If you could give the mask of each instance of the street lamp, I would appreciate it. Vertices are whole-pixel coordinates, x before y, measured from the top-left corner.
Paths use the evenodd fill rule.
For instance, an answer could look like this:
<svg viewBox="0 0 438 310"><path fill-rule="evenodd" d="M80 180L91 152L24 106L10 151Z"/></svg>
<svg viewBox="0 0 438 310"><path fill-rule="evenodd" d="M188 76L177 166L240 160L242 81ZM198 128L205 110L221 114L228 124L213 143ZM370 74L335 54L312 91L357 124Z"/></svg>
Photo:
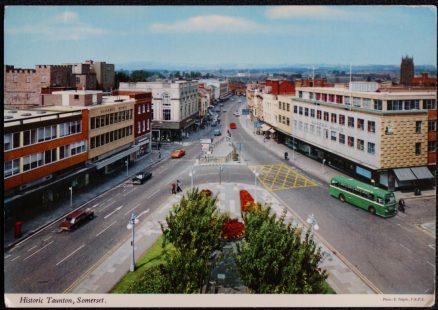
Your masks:
<svg viewBox="0 0 438 310"><path fill-rule="evenodd" d="M255 193L255 204L257 204L257 179L260 174L255 170L254 171L254 175L255 179L254 177Z"/></svg>
<svg viewBox="0 0 438 310"><path fill-rule="evenodd" d="M132 238L131 242L132 250L132 261L130 266L130 270L132 273L135 269L135 264L134 245L134 239L135 223L136 225L139 221L136 214L132 212L131 217L128 222L127 229L132 229Z"/></svg>
<svg viewBox="0 0 438 310"><path fill-rule="evenodd" d="M70 195L70 208L72 208L72 204L73 190L72 186L69 187Z"/></svg>
<svg viewBox="0 0 438 310"><path fill-rule="evenodd" d="M129 161L127 160L125 160L126 167L127 171L126 169L127 173L127 177L129 177L129 169L128 165Z"/></svg>
<svg viewBox="0 0 438 310"><path fill-rule="evenodd" d="M315 231L319 230L319 227L316 219L314 215L315 214L310 214L312 215L309 215L306 221L307 223L311 225L312 230Z"/></svg>
<svg viewBox="0 0 438 310"><path fill-rule="evenodd" d="M219 184L221 184L221 175L223 171L223 166L221 166L223 165L219 166L219 178L220 176L219 180Z"/></svg>
<svg viewBox="0 0 438 310"><path fill-rule="evenodd" d="M194 178L195 171L194 170L192 166L192 169L190 173L189 174L190 178L191 176L191 188L193 188Z"/></svg>

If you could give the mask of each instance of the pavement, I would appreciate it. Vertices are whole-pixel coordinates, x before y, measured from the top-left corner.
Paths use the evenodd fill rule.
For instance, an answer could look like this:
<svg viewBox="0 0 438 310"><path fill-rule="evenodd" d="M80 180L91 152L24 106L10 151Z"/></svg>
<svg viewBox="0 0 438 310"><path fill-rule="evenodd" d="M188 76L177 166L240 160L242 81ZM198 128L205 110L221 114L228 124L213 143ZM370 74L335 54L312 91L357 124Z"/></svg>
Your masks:
<svg viewBox="0 0 438 310"><path fill-rule="evenodd" d="M337 170L332 168L302 154L294 151L286 145L278 143L272 139L264 139L264 136L255 134L253 130L254 126L252 122L245 116L239 117L240 127L252 135L254 140L265 147L270 149L273 153L283 159L285 151L289 153L289 162L293 165L309 174L313 177L318 179L328 184L333 176L339 175L348 176ZM415 196L414 192L406 192L396 191L394 192L396 200L403 199L417 199L427 197L436 197L436 190L435 188L431 190L423 190L420 196Z"/></svg>
<svg viewBox="0 0 438 310"><path fill-rule="evenodd" d="M132 257L131 238L129 237L121 244L116 246L93 267L82 275L65 293L108 293L129 270ZM321 247L323 259L320 266L328 271L328 284L339 294L374 294L379 291L363 276L353 271L342 256L331 249L318 233L314 233L315 242ZM270 204L273 212L280 216L283 211L284 206L278 199L265 189L251 185L236 183L209 183L198 187L202 189L210 189L214 195L218 195L218 208L223 212L228 212L232 218L241 219L239 190L246 189L260 202ZM167 202L153 213L143 223L141 219L135 231L135 255L137 261L144 253L161 235L160 222L164 222L167 214L172 206L180 201L183 193L169 197ZM308 224L302 219L288 212L285 220L299 226L307 228Z"/></svg>

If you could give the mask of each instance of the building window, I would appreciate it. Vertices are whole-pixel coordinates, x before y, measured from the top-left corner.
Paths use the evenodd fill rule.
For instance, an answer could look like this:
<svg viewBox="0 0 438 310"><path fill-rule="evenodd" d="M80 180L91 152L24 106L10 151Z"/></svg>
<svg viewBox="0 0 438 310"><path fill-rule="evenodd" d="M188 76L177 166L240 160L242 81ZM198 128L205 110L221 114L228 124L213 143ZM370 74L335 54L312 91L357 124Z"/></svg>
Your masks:
<svg viewBox="0 0 438 310"><path fill-rule="evenodd" d="M375 122L373 121L368 121L368 132L376 133L375 132Z"/></svg>
<svg viewBox="0 0 438 310"><path fill-rule="evenodd" d="M334 95L333 94L329 94L329 100L327 101L332 102L336 101L334 99Z"/></svg>
<svg viewBox="0 0 438 310"><path fill-rule="evenodd" d="M382 110L382 100L376 100L375 98L374 103L374 110Z"/></svg>
<svg viewBox="0 0 438 310"><path fill-rule="evenodd" d="M147 129L149 132L150 128L150 119L147 119Z"/></svg>
<svg viewBox="0 0 438 310"><path fill-rule="evenodd" d="M148 104L147 103L146 108L146 109L149 114L150 110L150 105Z"/></svg>
<svg viewBox="0 0 438 310"><path fill-rule="evenodd" d="M328 139L329 137L328 131L329 133L328 129L324 129L323 132L324 130L324 135L325 139Z"/></svg>
<svg viewBox="0 0 438 310"><path fill-rule="evenodd" d="M337 137L337 135L335 131L331 131L331 141L336 141L337 139L336 135Z"/></svg>
<svg viewBox="0 0 438 310"><path fill-rule="evenodd" d="M26 76L26 83L30 83L31 81L31 76Z"/></svg>
<svg viewBox="0 0 438 310"><path fill-rule="evenodd" d="M304 113L305 116L309 116L309 109L307 108L305 108Z"/></svg>
<svg viewBox="0 0 438 310"><path fill-rule="evenodd" d="M435 132L436 130L436 120L432 120L434 121L428 121L428 132Z"/></svg>
<svg viewBox="0 0 438 310"><path fill-rule="evenodd" d="M146 131L146 122L144 119L142 122L142 130L143 132Z"/></svg>
<svg viewBox="0 0 438 310"><path fill-rule="evenodd" d="M361 105L361 98L357 97L353 97L353 106L358 107L362 106Z"/></svg>
<svg viewBox="0 0 438 310"><path fill-rule="evenodd" d="M341 125L345 125L345 116L343 115L339 115L339 124Z"/></svg>
<svg viewBox="0 0 438 310"><path fill-rule="evenodd" d="M163 120L171 120L171 110L169 109L163 109Z"/></svg>
<svg viewBox="0 0 438 310"><path fill-rule="evenodd" d="M344 104L346 105L350 105L350 97L348 96L344 96Z"/></svg>
<svg viewBox="0 0 438 310"><path fill-rule="evenodd" d="M324 121L329 121L329 113L328 112L324 112Z"/></svg>
<svg viewBox="0 0 438 310"><path fill-rule="evenodd" d="M290 126L290 119L288 116L286 119L286 125L289 126Z"/></svg>
<svg viewBox="0 0 438 310"><path fill-rule="evenodd" d="M322 116L321 110L317 110L317 119L321 119L321 114Z"/></svg>
<svg viewBox="0 0 438 310"><path fill-rule="evenodd" d="M432 99L424 99L423 102L423 109L436 109L436 100Z"/></svg>
<svg viewBox="0 0 438 310"><path fill-rule="evenodd" d="M374 156L375 152L375 144L370 142L368 142L368 146L367 150L369 154L373 154Z"/></svg>
<svg viewBox="0 0 438 310"><path fill-rule="evenodd" d="M348 136L348 146L350 147L354 147L354 137Z"/></svg>
<svg viewBox="0 0 438 310"><path fill-rule="evenodd" d="M420 121L416 121L415 128L415 132L417 133L421 133L421 126L422 122Z"/></svg>
<svg viewBox="0 0 438 310"><path fill-rule="evenodd" d="M138 135L141 131L141 123L139 120L137 123L138 127L137 125L138 128L137 133L138 131Z"/></svg>
<svg viewBox="0 0 438 310"><path fill-rule="evenodd" d="M142 113L145 113L146 109L145 105L140 106L142 107Z"/></svg>
<svg viewBox="0 0 438 310"><path fill-rule="evenodd" d="M41 76L41 83L43 83L47 82L47 76Z"/></svg>
<svg viewBox="0 0 438 310"><path fill-rule="evenodd" d="M304 123L304 132L306 132L307 134L308 130L308 124L306 123Z"/></svg>
<svg viewBox="0 0 438 310"><path fill-rule="evenodd" d="M357 128L361 130L364 130L364 120L359 118L358 117L357 124Z"/></svg>
<svg viewBox="0 0 438 310"><path fill-rule="evenodd" d="M74 99L77 100L79 99L79 95L74 95Z"/></svg>
<svg viewBox="0 0 438 310"><path fill-rule="evenodd" d="M296 108L298 107L294 105L293 110L293 111L296 115L298 111L297 111L298 109Z"/></svg>
<svg viewBox="0 0 438 310"><path fill-rule="evenodd" d="M365 108L369 109L371 105L371 99L367 98L363 98L362 103L362 107Z"/></svg>
<svg viewBox="0 0 438 310"><path fill-rule="evenodd" d="M299 107L299 115L303 115L303 108L301 107Z"/></svg>
<svg viewBox="0 0 438 310"><path fill-rule="evenodd" d="M348 127L350 127L354 128L354 118L352 117L348 117Z"/></svg>
<svg viewBox="0 0 438 310"><path fill-rule="evenodd" d="M17 82L17 77L15 74L13 77L13 82Z"/></svg>
<svg viewBox="0 0 438 310"><path fill-rule="evenodd" d="M364 148L364 140L360 139L357 139L357 149L362 150L363 152Z"/></svg>
<svg viewBox="0 0 438 310"><path fill-rule="evenodd" d="M6 178L20 173L20 159L15 159L13 160L9 160L4 162L4 178Z"/></svg>
<svg viewBox="0 0 438 310"><path fill-rule="evenodd" d="M333 123L337 123L337 114L333 113L331 113L331 122Z"/></svg>
<svg viewBox="0 0 438 310"><path fill-rule="evenodd" d="M436 152L436 141L429 141L428 144L428 152Z"/></svg>
<svg viewBox="0 0 438 310"><path fill-rule="evenodd" d="M313 118L315 118L315 110L314 109L310 109L310 116Z"/></svg>
<svg viewBox="0 0 438 310"><path fill-rule="evenodd" d="M419 109L419 100L405 100L404 103L404 110L408 110Z"/></svg>
<svg viewBox="0 0 438 310"><path fill-rule="evenodd" d="M341 144L345 144L345 135L340 133L339 136L339 143Z"/></svg>
<svg viewBox="0 0 438 310"><path fill-rule="evenodd" d="M137 113L138 115L141 114L141 107L139 104L137 107Z"/></svg>
<svg viewBox="0 0 438 310"><path fill-rule="evenodd" d="M393 131L392 126L388 125L390 126L386 126L385 130L385 134L388 135L394 134L393 133Z"/></svg>
<svg viewBox="0 0 438 310"><path fill-rule="evenodd" d="M310 127L310 133L313 134L315 133L315 126L311 124Z"/></svg>
<svg viewBox="0 0 438 310"><path fill-rule="evenodd" d="M287 106L287 110L289 113L290 109L290 105L288 102L287 104L286 108Z"/></svg>
<svg viewBox="0 0 438 310"><path fill-rule="evenodd" d="M417 155L421 155L421 143L415 143L415 154Z"/></svg>
<svg viewBox="0 0 438 310"><path fill-rule="evenodd" d="M316 127L316 132L317 136L321 136L321 127L319 126Z"/></svg>

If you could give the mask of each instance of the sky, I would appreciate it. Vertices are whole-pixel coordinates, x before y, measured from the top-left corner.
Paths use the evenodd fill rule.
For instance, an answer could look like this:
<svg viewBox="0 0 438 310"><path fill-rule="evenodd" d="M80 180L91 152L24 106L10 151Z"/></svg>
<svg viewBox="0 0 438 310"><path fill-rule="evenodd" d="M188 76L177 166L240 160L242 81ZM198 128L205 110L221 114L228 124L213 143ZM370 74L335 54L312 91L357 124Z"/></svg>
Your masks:
<svg viewBox="0 0 438 310"><path fill-rule="evenodd" d="M399 65L402 57L406 55L413 56L415 65L436 65L437 49L437 14L435 6L393 6L9 6L5 8L4 29L4 63L23 68L33 68L38 64L78 63L90 59L116 64L116 70L128 63L139 62L158 64L198 65L219 68L224 65L231 64L240 67L250 66L307 64L356 65L376 64Z"/></svg>

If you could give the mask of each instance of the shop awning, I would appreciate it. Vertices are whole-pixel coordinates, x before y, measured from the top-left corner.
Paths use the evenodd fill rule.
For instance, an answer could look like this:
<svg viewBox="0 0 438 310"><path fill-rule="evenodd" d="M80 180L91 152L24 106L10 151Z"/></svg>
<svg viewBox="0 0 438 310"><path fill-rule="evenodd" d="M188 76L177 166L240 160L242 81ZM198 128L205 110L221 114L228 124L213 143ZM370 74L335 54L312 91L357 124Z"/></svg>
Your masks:
<svg viewBox="0 0 438 310"><path fill-rule="evenodd" d="M111 156L112 157L106 158L104 159L95 163L96 167L96 169L99 169L104 168L104 167L117 161L134 153L140 149L140 146L138 145L131 147L130 148L126 150Z"/></svg>
<svg viewBox="0 0 438 310"><path fill-rule="evenodd" d="M267 131L271 129L271 127L265 124L262 124L261 127L262 132L263 131Z"/></svg>
<svg viewBox="0 0 438 310"><path fill-rule="evenodd" d="M269 133L275 133L275 131L272 127L269 131L271 132Z"/></svg>
<svg viewBox="0 0 438 310"><path fill-rule="evenodd" d="M417 179L415 175L413 173L410 168L401 168L399 169L393 169L394 172L396 176L399 181L404 181L415 180Z"/></svg>
<svg viewBox="0 0 438 310"><path fill-rule="evenodd" d="M415 168L410 168L412 172L413 172L417 179L429 179L434 178L434 177L427 167L413 167Z"/></svg>

